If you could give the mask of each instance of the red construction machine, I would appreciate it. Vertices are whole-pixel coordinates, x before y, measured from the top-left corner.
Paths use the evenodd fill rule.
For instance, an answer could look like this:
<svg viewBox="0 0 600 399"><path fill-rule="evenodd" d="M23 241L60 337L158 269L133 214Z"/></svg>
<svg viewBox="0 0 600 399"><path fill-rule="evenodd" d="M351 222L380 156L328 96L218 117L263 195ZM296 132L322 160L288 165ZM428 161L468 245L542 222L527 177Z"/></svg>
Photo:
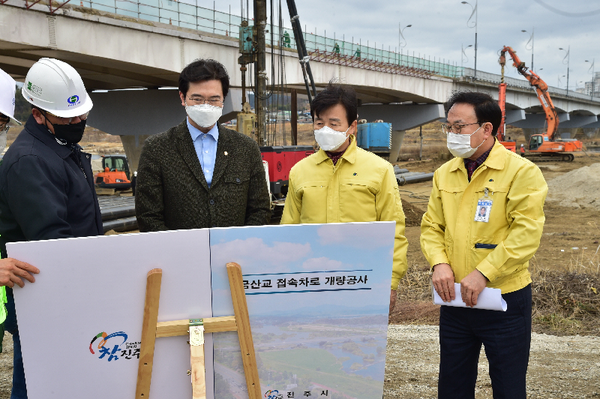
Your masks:
<svg viewBox="0 0 600 399"><path fill-rule="evenodd" d="M499 95L498 102L500 107L502 111L502 120L496 136L499 142L509 150L516 153L516 141L505 141L506 117L506 83L504 83L504 64L502 67L502 75L501 82L499 86Z"/></svg>
<svg viewBox="0 0 600 399"><path fill-rule="evenodd" d="M499 128L498 137L501 141L504 135L505 109L506 91L506 83L504 83L504 67L506 63L506 59L505 55L507 51L513 61L513 65L520 74L524 76L535 90L546 116L547 132L542 134L535 134L531 135L528 145L527 152L525 156L533 160L544 161L550 160L573 161L574 157L573 152L583 151L583 145L581 141L574 139L563 139L555 138L558 129L559 119L553 103L548 92L548 86L537 74L530 70L525 65L518 57L515 51L510 46L505 46L501 51L499 62L502 68L502 78L499 88L499 103L503 113L503 120L501 125L502 133L502 137ZM501 142L508 148L505 142Z"/></svg>

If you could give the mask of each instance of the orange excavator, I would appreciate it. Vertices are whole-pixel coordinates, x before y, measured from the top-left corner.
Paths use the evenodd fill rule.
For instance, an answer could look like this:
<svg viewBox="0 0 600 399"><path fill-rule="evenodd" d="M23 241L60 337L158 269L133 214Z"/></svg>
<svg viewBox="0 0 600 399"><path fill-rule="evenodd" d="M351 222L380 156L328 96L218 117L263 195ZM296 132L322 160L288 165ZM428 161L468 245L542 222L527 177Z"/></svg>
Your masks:
<svg viewBox="0 0 600 399"><path fill-rule="evenodd" d="M102 156L102 165L103 171L96 174L95 177L95 183L97 187L121 190L127 190L131 188L130 173L126 155L106 155Z"/></svg>
<svg viewBox="0 0 600 399"><path fill-rule="evenodd" d="M583 145L581 141L572 139L567 140L555 139L558 128L559 121L558 116L553 103L548 92L548 85L534 72L529 70L519 58L514 50L508 46L504 46L500 54L499 62L502 68L501 81L499 88L499 104L502 110L503 118L498 134L499 141L502 141L504 134L506 91L506 83L504 83L504 67L506 63L506 52L508 52L513 61L513 65L520 74L524 76L535 90L546 116L547 132L542 134L535 134L531 135L528 146L528 150L525 156L533 160L543 161L552 160L573 161L574 157L573 152L583 151ZM507 147L506 142L502 142Z"/></svg>

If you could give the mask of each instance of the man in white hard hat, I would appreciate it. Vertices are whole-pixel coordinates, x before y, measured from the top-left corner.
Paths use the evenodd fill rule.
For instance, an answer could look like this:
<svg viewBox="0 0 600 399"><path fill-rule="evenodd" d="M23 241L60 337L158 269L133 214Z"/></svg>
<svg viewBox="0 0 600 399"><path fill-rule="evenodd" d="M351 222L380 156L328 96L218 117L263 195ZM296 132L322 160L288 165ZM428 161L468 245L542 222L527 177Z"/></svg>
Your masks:
<svg viewBox="0 0 600 399"><path fill-rule="evenodd" d="M0 154L3 153L6 146L7 137L7 133L11 125L23 125L14 117L15 105L16 81L8 74L0 68ZM33 283L34 278L31 272L38 273L38 269L26 263L9 258L0 260L0 287L8 286L11 287L16 284L23 286L22 277ZM0 324L4 321L3 309L0 306ZM0 297L5 298L1 293Z"/></svg>
<svg viewBox="0 0 600 399"><path fill-rule="evenodd" d="M2 153L6 147L7 133L11 124L22 125L19 121L14 118L15 101L16 83L12 77L2 70L0 68L0 153Z"/></svg>
<svg viewBox="0 0 600 399"><path fill-rule="evenodd" d="M32 112L23 130L7 151L0 166L0 245L3 257L7 256L5 243L9 242L92 236L104 234L91 168L91 155L82 152L78 144L84 132L87 116L92 107L92 102L77 71L69 65L56 59L42 58L31 67L27 74L21 94L32 106ZM14 348L14 361L12 399L27 397L24 373L12 289L7 289L7 301L8 315L5 325L7 330L13 334Z"/></svg>
<svg viewBox="0 0 600 399"><path fill-rule="evenodd" d="M35 282L34 274L40 273L37 268L25 262L10 258L0 259L0 336L4 335L4 321L6 320L7 312L5 305L7 301L5 286L12 287L16 284L23 288L25 280ZM0 153L2 153L6 145L7 133L11 124L22 125L18 120L14 118L15 100L16 84L13 78L4 71L0 69ZM0 349L2 347L0 341Z"/></svg>

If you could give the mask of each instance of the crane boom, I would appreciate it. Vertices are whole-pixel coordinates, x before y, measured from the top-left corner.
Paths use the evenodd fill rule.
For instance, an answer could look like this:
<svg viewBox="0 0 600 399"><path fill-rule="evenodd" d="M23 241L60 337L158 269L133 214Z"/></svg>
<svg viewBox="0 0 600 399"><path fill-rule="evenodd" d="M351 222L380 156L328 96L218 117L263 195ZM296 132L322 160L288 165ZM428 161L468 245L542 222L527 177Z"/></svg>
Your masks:
<svg viewBox="0 0 600 399"><path fill-rule="evenodd" d="M548 93L548 86L537 74L526 67L524 62L521 61L514 50L510 46L505 46L501 51L499 62L503 69L504 68L506 61L505 53L508 52L513 61L513 65L521 75L523 75L529 82L531 86L535 89L537 96L546 115L547 131L543 136L547 138L548 141L553 141L558 128L559 119L553 103Z"/></svg>
<svg viewBox="0 0 600 399"><path fill-rule="evenodd" d="M308 97L309 103L312 103L312 99L316 96L316 89L311 68L309 63L310 57L307 52L299 20L299 17L295 2L294 0L287 0L288 9L290 14L291 22L296 43L297 51L302 70Z"/></svg>
<svg viewBox="0 0 600 399"><path fill-rule="evenodd" d="M521 75L523 75L534 89L544 111L546 116L547 131L542 134L533 134L529 139L527 158L542 160L552 160L573 161L574 157L570 152L582 151L583 145L580 140L572 139L554 139L558 129L559 120L556 110L548 92L548 86L537 74L526 67L524 62L521 61L514 50L508 46L504 46L500 54L499 62L502 67L502 82L499 89L499 100L503 115L503 124L505 121L505 115L506 85L504 82L504 67L506 63L506 53L508 52L513 61L513 65ZM509 148L503 141L502 144Z"/></svg>

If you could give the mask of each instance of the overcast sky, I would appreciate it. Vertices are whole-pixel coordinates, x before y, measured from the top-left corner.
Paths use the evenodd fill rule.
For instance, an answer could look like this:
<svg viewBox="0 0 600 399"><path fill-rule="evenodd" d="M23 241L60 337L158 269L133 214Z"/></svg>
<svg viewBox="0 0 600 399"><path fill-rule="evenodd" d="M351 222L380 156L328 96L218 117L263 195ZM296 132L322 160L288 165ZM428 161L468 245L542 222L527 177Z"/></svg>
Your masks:
<svg viewBox="0 0 600 399"><path fill-rule="evenodd" d="M499 51L504 45L511 46L526 63L526 67L531 67L531 43L526 46L534 29L534 71L551 86L566 88L567 61L565 57L570 46L569 90L574 90L592 77L591 62L595 59L594 71L600 72L600 2L591 0L477 0L477 69L482 71L500 74L500 67L498 63ZM461 54L461 46L465 47L466 61L463 66L474 68L474 47L466 48L475 42L475 28L469 28L468 23L474 26L475 14L469 22L476 0L468 0L470 4L462 4L460 0L295 0L303 30L321 35L326 31L328 37L341 38L343 34L348 41L376 43L378 48L397 48L399 44L399 27L412 26L402 31L407 44L402 50L429 58L442 58L453 64L461 65L465 59ZM233 14L239 15L242 1L245 8L246 0L227 1L219 0L216 4L216 10L228 12L230 5ZM282 0L284 26L291 27L286 1ZM506 77L521 77L509 63L505 72ZM277 8L280 0L273 0ZM211 2L204 7L213 8ZM249 9L252 17L252 0Z"/></svg>

